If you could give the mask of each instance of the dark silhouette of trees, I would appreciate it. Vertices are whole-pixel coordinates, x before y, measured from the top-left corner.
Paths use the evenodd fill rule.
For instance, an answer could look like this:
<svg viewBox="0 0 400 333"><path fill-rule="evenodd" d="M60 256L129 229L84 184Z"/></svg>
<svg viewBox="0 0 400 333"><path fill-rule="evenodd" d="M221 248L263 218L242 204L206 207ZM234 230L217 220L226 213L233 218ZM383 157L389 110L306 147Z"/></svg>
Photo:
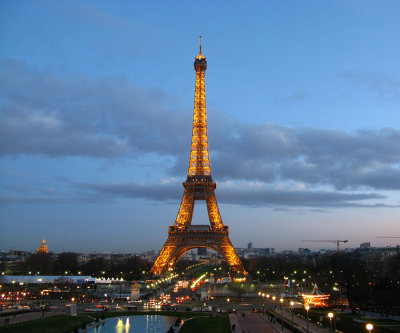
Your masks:
<svg viewBox="0 0 400 333"><path fill-rule="evenodd" d="M392 311L394 307L400 305L400 254L390 257L380 256L378 253L374 255L368 255L361 252L355 251L350 253L337 253L325 255L311 255L307 256L291 255L263 257L259 257L246 261L245 264L252 278L261 281L283 281L284 277L298 281L304 277L308 282L317 283L322 292L331 295L331 300L334 304L343 294L347 297L350 307L354 311L358 308L376 310L386 313ZM307 274L302 275L303 271Z"/></svg>
<svg viewBox="0 0 400 333"><path fill-rule="evenodd" d="M47 254L43 253L36 253L31 255L26 259L24 264L26 273L27 275L30 271L33 274L49 275L53 274L53 262L54 264L53 255L50 253Z"/></svg>
<svg viewBox="0 0 400 333"><path fill-rule="evenodd" d="M275 280L283 279L285 275L286 276L290 276L294 271L302 271L307 270L311 267L309 262L297 255L291 254L293 255L280 256L258 257L249 260L244 262L246 268L250 274L252 278L260 281Z"/></svg>
<svg viewBox="0 0 400 333"><path fill-rule="evenodd" d="M400 253L388 260L378 275L375 283L373 287L372 298L373 301L376 306L376 310L384 313L388 313L392 311L394 307L400 305Z"/></svg>
<svg viewBox="0 0 400 333"><path fill-rule="evenodd" d="M80 267L82 274L82 275L99 276L103 276L102 272L104 271L108 271L108 263L104 258L100 257L98 258L94 258L81 265Z"/></svg>
<svg viewBox="0 0 400 333"><path fill-rule="evenodd" d="M126 280L136 280L140 279L143 275L143 271L147 272L150 268L151 264L142 259L137 256L131 256L133 257L124 258L116 260L107 260L101 257L92 259L78 267L83 275L89 275L98 277L100 276L108 278L117 277L122 277Z"/></svg>
<svg viewBox="0 0 400 333"><path fill-rule="evenodd" d="M112 262L109 268L109 272L111 276L122 276L126 280L137 280L141 278L143 274L143 271L146 271L150 269L150 265L145 261L137 256L131 256L133 257L126 258L118 261Z"/></svg>
<svg viewBox="0 0 400 333"><path fill-rule="evenodd" d="M373 278L370 273L365 262L352 254L334 254L326 258L328 259L318 266L318 269L315 273L315 279L319 286L330 292L334 286L338 286L341 291L347 295L348 301L351 309L355 313L356 308L367 304L371 297L372 290L371 285Z"/></svg>
<svg viewBox="0 0 400 333"><path fill-rule="evenodd" d="M63 252L58 255L57 258L54 263L54 270L55 274L63 274L66 272L73 275L78 273L78 254L71 252Z"/></svg>

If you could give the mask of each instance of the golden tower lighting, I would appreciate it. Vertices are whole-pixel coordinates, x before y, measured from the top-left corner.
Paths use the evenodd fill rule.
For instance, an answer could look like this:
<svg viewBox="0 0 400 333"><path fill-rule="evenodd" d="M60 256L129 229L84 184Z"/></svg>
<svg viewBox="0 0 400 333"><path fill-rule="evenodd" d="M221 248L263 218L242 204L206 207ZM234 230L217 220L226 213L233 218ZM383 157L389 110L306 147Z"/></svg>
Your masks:
<svg viewBox="0 0 400 333"><path fill-rule="evenodd" d="M242 273L246 273L241 262L228 237L229 227L223 224L215 195L216 184L212 179L209 152L207 125L207 119L205 85L205 72L207 68L207 61L202 53L201 40L200 36L200 50L195 59L194 66L196 73L192 136L191 148L187 180L183 183L184 191L181 203L174 225L169 227L168 238L150 272L157 275L161 274L173 269L181 256L191 249L201 247L211 249L223 255L233 270ZM209 219L209 225L192 225L192 219L194 207L196 200L206 200Z"/></svg>

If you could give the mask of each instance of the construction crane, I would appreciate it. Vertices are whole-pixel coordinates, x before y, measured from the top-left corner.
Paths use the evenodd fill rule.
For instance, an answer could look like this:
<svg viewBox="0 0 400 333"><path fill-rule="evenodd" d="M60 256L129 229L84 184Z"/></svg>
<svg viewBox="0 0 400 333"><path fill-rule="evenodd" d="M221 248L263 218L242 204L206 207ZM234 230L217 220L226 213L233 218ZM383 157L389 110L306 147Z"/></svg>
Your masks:
<svg viewBox="0 0 400 333"><path fill-rule="evenodd" d="M302 242L332 242L337 244L337 250L338 254L340 251L340 247L339 245L342 241L342 243L346 243L349 241L347 240L302 240Z"/></svg>

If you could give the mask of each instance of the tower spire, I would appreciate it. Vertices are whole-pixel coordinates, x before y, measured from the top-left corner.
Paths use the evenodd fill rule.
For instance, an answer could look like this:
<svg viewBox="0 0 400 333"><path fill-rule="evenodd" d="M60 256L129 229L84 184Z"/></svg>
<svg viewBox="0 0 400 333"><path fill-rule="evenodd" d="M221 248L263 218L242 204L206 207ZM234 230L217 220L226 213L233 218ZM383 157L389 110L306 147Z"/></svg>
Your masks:
<svg viewBox="0 0 400 333"><path fill-rule="evenodd" d="M202 37L200 34L199 39L199 54L202 54L202 47L201 43L202 39Z"/></svg>
<svg viewBox="0 0 400 333"><path fill-rule="evenodd" d="M197 57L195 58L200 60L204 59L205 59L205 58L202 53L202 37L200 34L199 39L199 53Z"/></svg>

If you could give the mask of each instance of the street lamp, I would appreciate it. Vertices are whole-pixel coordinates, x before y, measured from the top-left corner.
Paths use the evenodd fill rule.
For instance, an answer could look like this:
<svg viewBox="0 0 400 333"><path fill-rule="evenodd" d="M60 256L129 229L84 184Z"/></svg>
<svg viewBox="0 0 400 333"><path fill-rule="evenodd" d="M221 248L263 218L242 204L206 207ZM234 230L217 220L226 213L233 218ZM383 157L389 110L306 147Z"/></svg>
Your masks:
<svg viewBox="0 0 400 333"><path fill-rule="evenodd" d="M282 298L280 298L281 308L281 317L282 331L283 333L283 305L282 307L284 299Z"/></svg>
<svg viewBox="0 0 400 333"><path fill-rule="evenodd" d="M331 312L329 312L328 315L330 322L330 331L332 331L332 319L334 316L335 315Z"/></svg>
<svg viewBox="0 0 400 333"><path fill-rule="evenodd" d="M369 333L372 332L373 328L374 328L373 324L369 323L366 324L366 329L367 329Z"/></svg>
<svg viewBox="0 0 400 333"><path fill-rule="evenodd" d="M276 306L275 304L276 296L272 296L272 304L271 309L274 310L270 312L273 313L273 317L272 317L274 320L274 325L276 325L276 312L275 314Z"/></svg>
<svg viewBox="0 0 400 333"><path fill-rule="evenodd" d="M307 331L305 332L309 333L309 319L308 312L310 308L309 304L308 306L307 304L305 308L307 312Z"/></svg>
<svg viewBox="0 0 400 333"><path fill-rule="evenodd" d="M264 315L265 310L264 312L264 301L265 303L264 298L266 296L264 292L261 296L262 296L262 312Z"/></svg>
<svg viewBox="0 0 400 333"><path fill-rule="evenodd" d="M292 333L293 331L293 327L294 329L293 325L294 327L293 318L293 313L294 301L291 301L290 303L292 322Z"/></svg>

